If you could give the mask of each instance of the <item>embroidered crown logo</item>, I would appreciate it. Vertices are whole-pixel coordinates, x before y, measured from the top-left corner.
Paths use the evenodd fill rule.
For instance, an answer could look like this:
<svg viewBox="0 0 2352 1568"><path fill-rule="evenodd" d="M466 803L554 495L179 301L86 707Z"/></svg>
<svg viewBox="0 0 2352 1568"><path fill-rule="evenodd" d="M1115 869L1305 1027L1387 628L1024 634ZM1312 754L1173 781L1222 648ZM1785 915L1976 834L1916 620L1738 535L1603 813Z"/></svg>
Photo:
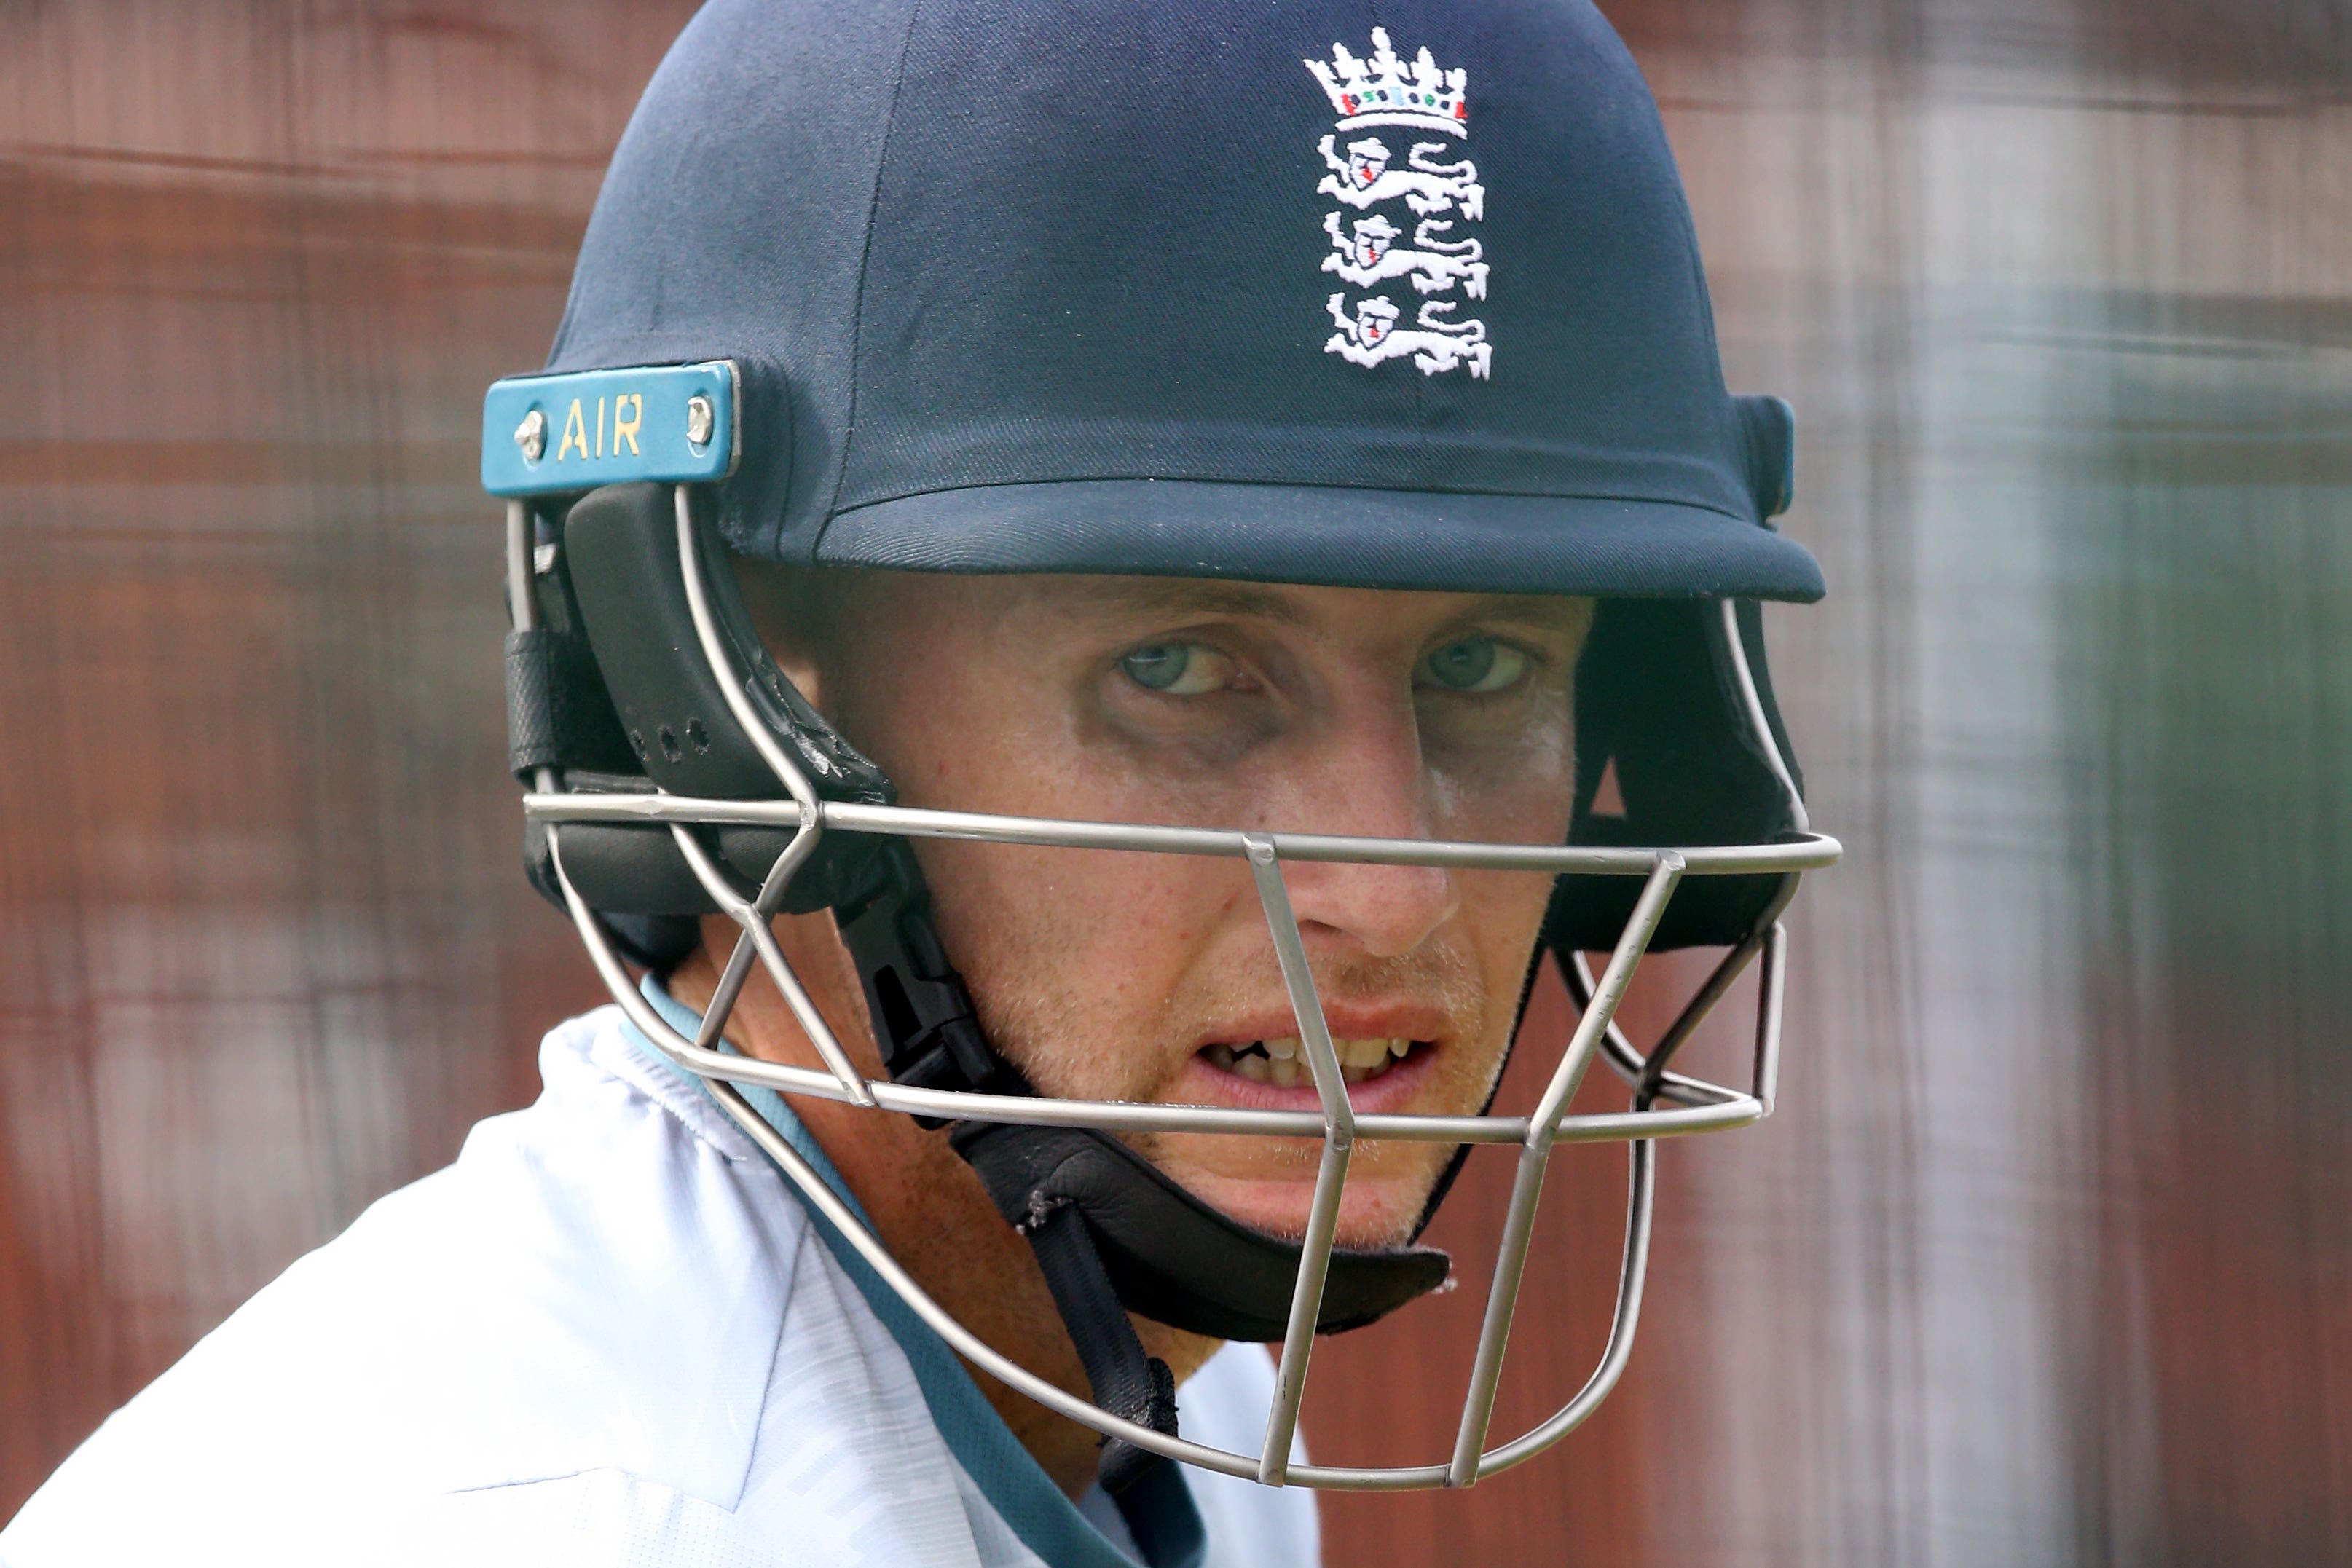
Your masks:
<svg viewBox="0 0 2352 1568"><path fill-rule="evenodd" d="M1335 42L1331 60L1304 60L1339 118L1317 146L1327 171L1317 188L1362 216L1327 212L1323 225L1332 246L1320 268L1360 288L1399 278L1424 296L1460 294L1473 301L1486 298L1489 267L1478 237L1454 235L1456 222L1483 221L1486 193L1475 164L1443 142L1412 141L1401 165L1387 141L1365 135L1339 147L1339 133L1373 125L1434 131L1468 139L1466 71L1440 71L1429 48L1423 47L1407 72L1385 29L1374 27L1369 61ZM1401 325L1401 308L1384 293L1360 298L1350 307L1345 291L1329 295L1326 308L1336 328L1324 350L1366 370L1406 355L1427 376L1466 367L1474 380L1488 380L1493 354L1482 319L1454 320L1456 298L1426 298L1409 325ZM1377 208L1399 200L1417 220L1404 246L1407 230Z"/></svg>
<svg viewBox="0 0 2352 1568"><path fill-rule="evenodd" d="M1311 60L1303 62L1325 89L1343 130L1367 125L1411 126L1467 136L1466 74L1462 68L1441 73L1426 47L1419 51L1408 76L1384 28L1375 27L1370 35L1374 52L1369 62L1355 56L1343 45L1334 43L1331 61Z"/></svg>

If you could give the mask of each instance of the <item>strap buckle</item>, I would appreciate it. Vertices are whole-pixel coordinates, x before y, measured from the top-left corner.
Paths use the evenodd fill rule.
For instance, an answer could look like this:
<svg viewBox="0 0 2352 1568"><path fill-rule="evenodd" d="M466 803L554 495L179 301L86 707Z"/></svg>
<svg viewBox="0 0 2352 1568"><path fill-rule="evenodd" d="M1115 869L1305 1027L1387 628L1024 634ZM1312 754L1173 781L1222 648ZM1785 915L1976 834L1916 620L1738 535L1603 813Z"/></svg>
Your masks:
<svg viewBox="0 0 2352 1568"><path fill-rule="evenodd" d="M987 1040L967 988L948 958L930 918L929 897L909 845L900 838L884 841L868 862L868 874L856 894L835 904L837 928L857 967L885 1070L893 1082L920 1088L1014 1095L1031 1092L1022 1076ZM919 1124L934 1129L947 1118L918 1117Z"/></svg>

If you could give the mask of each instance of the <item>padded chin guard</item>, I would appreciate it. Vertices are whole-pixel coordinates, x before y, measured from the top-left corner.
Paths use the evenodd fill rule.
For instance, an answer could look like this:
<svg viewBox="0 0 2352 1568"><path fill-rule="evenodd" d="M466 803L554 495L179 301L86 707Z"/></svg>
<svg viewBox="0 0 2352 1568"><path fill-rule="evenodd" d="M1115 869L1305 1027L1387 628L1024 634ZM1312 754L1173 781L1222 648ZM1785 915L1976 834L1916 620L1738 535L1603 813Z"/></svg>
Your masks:
<svg viewBox="0 0 2352 1568"><path fill-rule="evenodd" d="M978 1173L1002 1215L1024 1229L1058 1202L1073 1205L1084 1215L1104 1267L1128 1309L1166 1325L1225 1340L1273 1343L1285 1337L1302 1249L1298 1245L1242 1225L1194 1197L1116 1138L1093 1129L966 1123L952 1135L958 1150ZM1318 1322L1318 1333L1338 1333L1367 1324L1444 1284L1451 1268L1447 1253L1425 1247L1367 1250L1333 1248Z"/></svg>

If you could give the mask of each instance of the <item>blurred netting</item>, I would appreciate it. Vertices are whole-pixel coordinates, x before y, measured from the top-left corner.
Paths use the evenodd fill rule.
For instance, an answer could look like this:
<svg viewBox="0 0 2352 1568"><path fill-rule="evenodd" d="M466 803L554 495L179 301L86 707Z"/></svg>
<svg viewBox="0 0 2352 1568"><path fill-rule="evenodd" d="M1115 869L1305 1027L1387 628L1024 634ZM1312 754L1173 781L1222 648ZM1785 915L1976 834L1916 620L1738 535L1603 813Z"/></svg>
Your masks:
<svg viewBox="0 0 2352 1568"><path fill-rule="evenodd" d="M301 1251L332 1235L374 1197L450 1159L470 1122L529 1098L537 1034L591 994L572 944L519 883L513 789L502 776L497 522L473 480L481 387L541 357L604 162L646 74L689 8L572 5L486 23L407 5L210 7L147 4L0 10L0 726L12 737L0 821L0 1513L5 1515L95 1423Z"/></svg>
<svg viewBox="0 0 2352 1568"><path fill-rule="evenodd" d="M1777 673L1822 823L1850 852L1800 901L1781 1113L1761 1131L1667 1147L1646 1325L1622 1392L1554 1456L1468 1492L1327 1502L1334 1561L1792 1563L2328 1563L2352 1553L2352 19L2337 3L1654 0L1606 5L1653 78L1692 192L1734 388L1787 394L1800 409L1799 504L1785 525L1823 558L1832 599L1770 616ZM498 522L472 477L480 388L542 355L601 168L638 89L690 5L217 7L123 3L0 10L0 724L13 741L0 838L0 1517L102 1416L259 1284L386 1189L446 1161L472 1120L530 1097L537 1033L596 994L565 930L522 886L499 714ZM1308 1437L1337 1458L1442 1455L1484 1276L1501 1182L1475 1163L1442 1225L1465 1281L1433 1314L1323 1345L1309 1390ZM1578 1151L1557 1166L1503 1414L1523 1423L1571 1391L1599 1347L1622 1217L1622 1151ZM1555 1041L1570 1012L1547 987L1532 1026ZM1741 1041L1699 1043L1729 1073Z"/></svg>

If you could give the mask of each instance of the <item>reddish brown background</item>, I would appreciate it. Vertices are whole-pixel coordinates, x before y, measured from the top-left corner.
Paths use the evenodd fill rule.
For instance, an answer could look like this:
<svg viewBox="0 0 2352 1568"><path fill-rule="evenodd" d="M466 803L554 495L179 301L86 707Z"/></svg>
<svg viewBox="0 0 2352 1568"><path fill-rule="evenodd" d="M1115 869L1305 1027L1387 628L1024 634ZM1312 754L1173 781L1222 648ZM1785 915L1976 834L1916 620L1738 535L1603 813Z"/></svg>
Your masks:
<svg viewBox="0 0 2352 1568"><path fill-rule="evenodd" d="M1732 382L1792 396L1804 430L1793 530L1824 558L1833 600L1773 619L1780 675L1820 819L1852 852L1801 903L1784 1112L1759 1133L1667 1147L1649 1317L1624 1391L1556 1455L1465 1494L1330 1500L1333 1562L1902 1563L2352 1561L2352 1258L2346 1047L2352 1039L2352 57L2341 12L2315 5L1645 2L1608 6L1658 85L1706 246ZM536 1035L596 994L564 927L523 888L499 730L498 522L471 477L480 388L541 358L604 160L643 80L691 7L677 4L36 5L0 5L0 1519L105 1415L274 1273L386 1190L448 1160L471 1121L530 1098ZM1470 1288L1318 1355L1307 1429L1328 1458L1442 1455L1501 1184L1481 1163L1444 1220ZM1575 1387L1601 1341L1622 1212L1622 1152L1579 1151L1556 1174L1503 1419L1524 1423ZM1557 1041L1566 1003L1543 992L1534 1038Z"/></svg>

